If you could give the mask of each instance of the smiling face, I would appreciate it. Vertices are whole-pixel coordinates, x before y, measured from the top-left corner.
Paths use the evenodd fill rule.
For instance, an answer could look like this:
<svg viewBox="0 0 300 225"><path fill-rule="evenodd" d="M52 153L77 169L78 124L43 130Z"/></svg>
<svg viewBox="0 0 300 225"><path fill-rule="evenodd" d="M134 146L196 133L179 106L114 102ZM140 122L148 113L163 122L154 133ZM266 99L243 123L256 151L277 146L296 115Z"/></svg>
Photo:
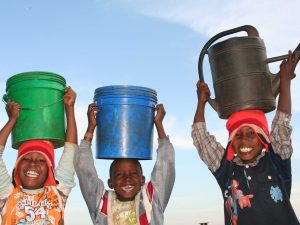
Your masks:
<svg viewBox="0 0 300 225"><path fill-rule="evenodd" d="M263 148L263 145L258 137L256 133L252 128L248 126L245 126L238 130L238 131L233 138L232 145L232 147L234 151L241 160L245 163L250 163L254 161L255 159L260 153Z"/></svg>
<svg viewBox="0 0 300 225"><path fill-rule="evenodd" d="M22 187L26 189L38 189L43 187L46 180L48 176L49 171L46 159L44 155L40 153L36 152L31 152L26 154L19 160L19 161L17 169L17 173L21 183Z"/></svg>
<svg viewBox="0 0 300 225"><path fill-rule="evenodd" d="M137 160L131 159L118 159L112 166L110 178L108 181L108 184L110 188L115 190L118 200L123 201L132 201L141 189L141 187L145 182L145 178L142 174L142 173L141 169Z"/></svg>

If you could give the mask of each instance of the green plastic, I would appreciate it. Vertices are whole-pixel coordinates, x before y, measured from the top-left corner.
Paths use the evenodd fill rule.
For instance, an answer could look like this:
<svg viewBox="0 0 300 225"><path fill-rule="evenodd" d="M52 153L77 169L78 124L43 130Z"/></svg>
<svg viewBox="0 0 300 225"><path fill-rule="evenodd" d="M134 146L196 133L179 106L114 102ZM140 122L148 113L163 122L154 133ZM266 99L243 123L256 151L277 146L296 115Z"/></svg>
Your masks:
<svg viewBox="0 0 300 225"><path fill-rule="evenodd" d="M66 85L65 79L61 76L55 73L34 71L32 72L28 72L17 74L9 78L6 83L6 93L3 98L4 101L13 101L18 102L21 106L20 115L12 131L12 147L17 150L24 141L38 139L51 141L56 149L64 145L65 135L65 126L64 111L63 96Z"/></svg>

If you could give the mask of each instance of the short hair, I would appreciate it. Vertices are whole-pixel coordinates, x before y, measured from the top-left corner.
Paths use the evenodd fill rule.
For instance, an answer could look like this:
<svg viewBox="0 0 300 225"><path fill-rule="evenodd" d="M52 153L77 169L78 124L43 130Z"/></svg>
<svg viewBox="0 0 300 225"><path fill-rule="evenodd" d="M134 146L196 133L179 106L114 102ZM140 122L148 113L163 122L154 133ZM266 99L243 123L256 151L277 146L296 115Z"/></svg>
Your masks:
<svg viewBox="0 0 300 225"><path fill-rule="evenodd" d="M135 161L138 165L139 168L141 172L141 175L143 175L143 172L142 167L138 159L128 158L129 159L123 158L121 158L117 159L113 160L113 161L110 166L109 173L111 179L112 177L113 170L115 166L117 163L118 162L125 159L126 160L131 160Z"/></svg>

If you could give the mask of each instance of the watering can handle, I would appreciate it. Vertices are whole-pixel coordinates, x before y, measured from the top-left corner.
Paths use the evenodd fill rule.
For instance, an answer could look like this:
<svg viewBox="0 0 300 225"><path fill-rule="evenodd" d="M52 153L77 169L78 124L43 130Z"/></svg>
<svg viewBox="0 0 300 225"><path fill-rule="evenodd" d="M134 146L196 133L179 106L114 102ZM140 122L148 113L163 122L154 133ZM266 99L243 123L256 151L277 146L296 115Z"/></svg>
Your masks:
<svg viewBox="0 0 300 225"><path fill-rule="evenodd" d="M198 69L199 77L200 81L204 81L203 72L203 60L206 53L207 55L207 50L211 45L214 42L218 39L225 36L235 33L243 31L247 32L248 36L254 36L259 37L259 34L256 28L250 25L246 25L242 26L225 31L222 32L212 37L203 47L199 57L198 64Z"/></svg>
<svg viewBox="0 0 300 225"><path fill-rule="evenodd" d="M198 64L198 68L199 80L204 83L203 68L203 60L208 49L216 40L222 37L235 33L243 31L247 32L248 36L252 36L259 37L259 34L256 28L250 25L246 25L242 26L225 31L222 32L212 37L203 47L199 56ZM217 106L215 100L215 99L208 98L208 101L213 108L217 111Z"/></svg>

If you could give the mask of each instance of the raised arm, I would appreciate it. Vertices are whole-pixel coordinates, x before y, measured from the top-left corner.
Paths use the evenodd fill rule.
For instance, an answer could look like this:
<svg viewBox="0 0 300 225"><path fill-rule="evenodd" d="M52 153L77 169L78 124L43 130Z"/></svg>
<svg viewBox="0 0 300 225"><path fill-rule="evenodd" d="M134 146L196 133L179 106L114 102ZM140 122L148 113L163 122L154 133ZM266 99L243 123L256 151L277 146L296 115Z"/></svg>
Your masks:
<svg viewBox="0 0 300 225"><path fill-rule="evenodd" d="M158 104L156 107L157 114L156 115L154 119L154 123L156 127L158 135L159 140L160 139L162 139L166 138L166 134L164 129L163 124L162 122L166 113L163 105L162 104Z"/></svg>
<svg viewBox="0 0 300 225"><path fill-rule="evenodd" d="M1 130L0 133L0 144L1 146L5 146L8 138L19 116L19 111L21 108L19 104L15 102L8 102L6 106L6 110L9 118L7 122Z"/></svg>
<svg viewBox="0 0 300 225"><path fill-rule="evenodd" d="M98 178L97 172L94 163L93 155L92 154L91 143L96 125L96 112L98 112L98 109L95 103L91 103L88 107L87 113L88 121L88 126L85 133L84 138L81 142L79 146L78 152L76 152L74 163L75 169L79 180L80 186L81 191L84 198L88 207L91 217L94 223L96 223L99 207L102 195L104 192L104 184L102 180Z"/></svg>
<svg viewBox="0 0 300 225"><path fill-rule="evenodd" d="M292 146L291 139L292 128L290 124L291 116L291 96L290 89L291 79L294 74L295 69L297 64L299 60L299 52L294 52L293 55L290 51L289 54L288 59L283 61L280 66L280 72L279 70L280 80L279 95L278 100L277 111L273 120L272 124L271 135L270 139L274 150L282 159L288 159L291 157L293 150Z"/></svg>
<svg viewBox="0 0 300 225"><path fill-rule="evenodd" d="M66 114L67 125L66 132L66 136L65 141L68 142L75 144L77 144L78 143L77 138L77 129L75 117L74 109L76 98L76 94L74 91L71 87L67 87L65 90L64 98L64 102Z"/></svg>
<svg viewBox="0 0 300 225"><path fill-rule="evenodd" d="M206 83L198 81L196 87L197 85L197 91L198 101L196 110L194 118L194 123L201 122L205 122L205 106L207 102L208 98L210 95L210 91L208 86Z"/></svg>
<svg viewBox="0 0 300 225"><path fill-rule="evenodd" d="M197 85L197 93L198 101L196 110L194 118L194 123L192 127L192 133L193 143L197 150L200 157L212 172L215 172L220 166L220 164L225 152L225 150L219 142L217 142L214 136L209 134L206 128L205 117L205 108L208 98L210 95L210 91L207 84L203 82L198 81L196 87Z"/></svg>
<svg viewBox="0 0 300 225"><path fill-rule="evenodd" d="M299 60L299 52L290 53L292 52L290 50L289 53L288 59L283 61L280 66L280 72L279 70L280 80L280 88L279 93L278 104L277 109L282 112L289 114L291 114L291 100L290 85L292 77L294 74L295 69L297 64Z"/></svg>
<svg viewBox="0 0 300 225"><path fill-rule="evenodd" d="M96 127L96 113L99 111L97 106L96 103L91 103L88 107L87 115L88 119L88 126L86 130L86 132L84 136L84 140L89 141L87 142L92 142L94 131Z"/></svg>
<svg viewBox="0 0 300 225"><path fill-rule="evenodd" d="M158 143L159 143L157 151L157 159L151 175L151 180L159 200L159 205L164 210L169 200L173 187L175 180L175 154L173 146L170 141L165 132L162 121L163 121L165 115L165 111L163 106L164 105L160 104L156 106L157 113L154 120L158 135Z"/></svg>
<svg viewBox="0 0 300 225"><path fill-rule="evenodd" d="M75 185L74 177L75 173L73 162L75 153L78 147L77 144L77 129L74 110L76 98L76 94L71 87L66 87L64 94L64 104L66 115L66 123L67 121L66 130L66 134L65 141L64 150L60 159L59 164L56 170L56 178L59 182L57 188L67 196L71 190Z"/></svg>
<svg viewBox="0 0 300 225"><path fill-rule="evenodd" d="M6 110L9 118L7 122L1 130L0 133L0 212L1 212L8 194L13 187L12 183L11 182L11 178L7 170L4 162L2 156L4 149L4 147L11 132L19 116L20 105L18 103L14 102L8 102L6 106Z"/></svg>

